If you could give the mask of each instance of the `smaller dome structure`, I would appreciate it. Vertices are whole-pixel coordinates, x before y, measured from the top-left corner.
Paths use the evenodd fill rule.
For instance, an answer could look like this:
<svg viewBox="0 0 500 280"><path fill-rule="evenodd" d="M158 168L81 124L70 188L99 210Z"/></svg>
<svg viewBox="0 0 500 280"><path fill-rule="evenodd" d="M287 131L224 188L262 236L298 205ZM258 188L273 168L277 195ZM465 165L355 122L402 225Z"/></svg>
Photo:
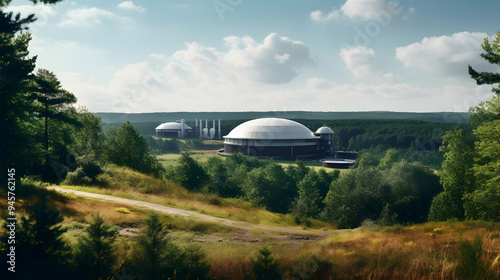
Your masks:
<svg viewBox="0 0 500 280"><path fill-rule="evenodd" d="M324 126L317 129L315 133L318 134L334 134L333 130L330 128L326 126Z"/></svg>

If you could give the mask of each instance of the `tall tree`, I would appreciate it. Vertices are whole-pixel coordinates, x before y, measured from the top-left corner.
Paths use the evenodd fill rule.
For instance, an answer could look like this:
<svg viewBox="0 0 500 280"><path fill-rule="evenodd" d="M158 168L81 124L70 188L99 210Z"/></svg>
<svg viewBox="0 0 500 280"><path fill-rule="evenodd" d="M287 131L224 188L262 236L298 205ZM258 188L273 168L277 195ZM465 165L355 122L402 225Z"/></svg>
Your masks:
<svg viewBox="0 0 500 280"><path fill-rule="evenodd" d="M183 186L194 191L198 191L208 182L209 178L205 170L200 164L187 153L182 153L179 159L179 165L176 167L173 178L170 178L178 182Z"/></svg>
<svg viewBox="0 0 500 280"><path fill-rule="evenodd" d="M162 270L164 267L164 260L168 244L170 241L167 236L168 231L164 226L158 213L152 212L144 221L145 227L141 233L137 242L136 247L133 252L133 257L132 264L142 277L141 279L160 279L162 275Z"/></svg>
<svg viewBox="0 0 500 280"><path fill-rule="evenodd" d="M320 193L318 184L320 180L317 172L312 168L308 173L298 184L298 195L292 205L292 212L296 215L302 217L315 217L319 214L321 203Z"/></svg>
<svg viewBox="0 0 500 280"><path fill-rule="evenodd" d="M495 84L492 90L496 94L491 100L481 103L470 111L475 115L473 119L478 126L473 132L476 137L475 148L477 155L474 165L474 170L476 177L476 190L472 193L468 193L465 208L467 218L477 218L496 221L500 221L500 123L500 73L478 72L469 67L469 73L474 80L479 84ZM491 43L488 38L485 38L482 47L485 52L481 54L484 59L493 64L500 65L500 32L498 32Z"/></svg>
<svg viewBox="0 0 500 280"><path fill-rule="evenodd" d="M471 134L461 129L447 132L443 137L443 145L440 147L440 151L444 152L444 160L442 164L442 171L440 174L440 180L446 193L438 196L434 199L431 209L429 219L434 220L439 220L456 218L461 220L465 218L464 199L465 195L473 191L475 178L472 167L473 167L475 154L474 151L474 140Z"/></svg>
<svg viewBox="0 0 500 280"><path fill-rule="evenodd" d="M0 138L0 170L2 170L0 178L4 179L6 175L4 170L8 168L16 168L19 177L32 166L31 159L38 157L35 148L35 144L30 135L33 131L33 127L31 124L33 121L33 101L30 95L30 86L32 77L31 73L35 67L36 57L29 57L28 46L32 36L25 34L16 36L8 33L0 33L0 126L3 132Z"/></svg>
<svg viewBox="0 0 500 280"><path fill-rule="evenodd" d="M128 120L115 130L111 128L110 133L106 152L108 161L115 164L129 167L138 171L153 175L160 178L163 168L159 163L157 159L152 154L146 140L133 126Z"/></svg>
<svg viewBox="0 0 500 280"><path fill-rule="evenodd" d="M83 279L97 279L111 276L111 269L116 259L116 255L114 251L113 244L116 238L118 232L112 225L106 224L99 214L94 215L90 226L85 229L85 234L79 237L76 247L74 262L78 269L77 271L79 276Z"/></svg>
<svg viewBox="0 0 500 280"><path fill-rule="evenodd" d="M37 110L38 112L38 116L43 119L43 123L44 127L43 131L43 145L45 152L45 174L48 178L50 170L51 158L50 150L53 139L50 129L50 122L74 124L78 123L73 113L71 114L70 108L77 100L73 94L62 88L60 81L57 78L54 73L44 69L39 69L36 74L35 80L36 82L36 88L35 95L39 105Z"/></svg>

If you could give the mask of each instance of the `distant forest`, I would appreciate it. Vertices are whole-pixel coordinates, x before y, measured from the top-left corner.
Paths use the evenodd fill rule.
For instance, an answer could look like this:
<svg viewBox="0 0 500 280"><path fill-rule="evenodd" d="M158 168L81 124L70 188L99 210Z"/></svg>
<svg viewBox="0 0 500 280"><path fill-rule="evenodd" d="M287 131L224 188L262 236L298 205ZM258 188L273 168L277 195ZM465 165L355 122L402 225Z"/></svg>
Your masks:
<svg viewBox="0 0 500 280"><path fill-rule="evenodd" d="M128 120L132 123L144 123L153 122L158 124L164 122L174 121L184 119L188 122L194 122L195 119L206 119L211 120L215 119L228 120L248 120L258 118L273 117L290 119L335 120L362 119L366 119L371 120L375 119L396 120L416 120L439 123L467 123L470 114L466 112L440 112L426 113L404 112L373 111L363 112L327 112L305 111L273 111L261 112L251 111L249 112L168 112L146 113L111 113L99 112L94 114L101 117L102 121L106 124L116 123L120 124Z"/></svg>

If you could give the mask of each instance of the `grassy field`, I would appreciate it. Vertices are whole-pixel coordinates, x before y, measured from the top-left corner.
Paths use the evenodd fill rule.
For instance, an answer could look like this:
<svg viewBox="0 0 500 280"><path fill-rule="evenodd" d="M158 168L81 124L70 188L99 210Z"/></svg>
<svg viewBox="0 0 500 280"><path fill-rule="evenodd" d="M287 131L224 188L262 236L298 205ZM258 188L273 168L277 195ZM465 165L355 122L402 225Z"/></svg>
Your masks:
<svg viewBox="0 0 500 280"><path fill-rule="evenodd" d="M267 246L280 261L282 279L450 279L498 279L500 275L500 224L480 221L450 222L432 222L416 225L381 227L366 223L364 227L352 230L329 231L319 235L317 230L311 231L311 235L284 233L263 227L244 230L202 220L198 218L165 215L161 215L165 226L169 231L169 237L181 244L198 244L206 254L208 262L211 266L210 275L216 279L245 279L250 269L250 260L261 247ZM216 206L198 194L191 194L177 185L162 184L151 177L123 168L111 167L109 171L113 172L122 187L111 185L106 189L71 187L76 189L109 194L159 203L232 219L241 220L263 225L267 224L296 227L292 219L256 208L239 200L221 200ZM72 195L64 195L38 187L20 192L17 208L21 209L37 200L40 192L47 192L54 206L60 209L64 217L63 227L68 230L64 235L65 241L74 244L90 221L93 214L99 213L105 221L114 224L121 233L115 244L118 251L119 261L126 257L134 238L143 226L141 221L150 212L144 208L94 199L88 199ZM482 243L479 248L473 249L469 246L477 237ZM0 209L7 209L6 200L1 200ZM150 190L151 194L145 194L144 190ZM467 276L468 270L474 276Z"/></svg>
<svg viewBox="0 0 500 280"><path fill-rule="evenodd" d="M261 208L255 207L250 203L241 199L232 198L230 199L223 199L214 194L193 193L175 183L154 178L126 168L113 166L109 166L105 174L100 177L105 183L107 187L71 186L60 186L64 188L114 196L130 199L134 199L201 213L216 217L251 223L261 225L282 226L302 228L302 225L297 225L293 216L289 214L281 214L273 213ZM326 228L333 229L333 226L323 222L311 220L311 228Z"/></svg>

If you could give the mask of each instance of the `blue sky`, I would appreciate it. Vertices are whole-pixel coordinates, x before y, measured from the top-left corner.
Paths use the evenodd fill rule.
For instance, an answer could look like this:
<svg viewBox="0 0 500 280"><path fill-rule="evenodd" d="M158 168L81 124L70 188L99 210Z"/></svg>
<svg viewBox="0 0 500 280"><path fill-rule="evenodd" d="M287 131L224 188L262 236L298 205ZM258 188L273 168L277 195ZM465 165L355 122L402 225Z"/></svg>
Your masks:
<svg viewBox="0 0 500 280"><path fill-rule="evenodd" d="M490 86L477 87L467 74L468 63L480 71L500 71L480 58L482 39L492 37L500 30L500 1L431 0L322 0L278 0L274 1L236 0L64 1L54 6L34 5L26 1L14 0L6 9L24 14L35 13L39 19L29 30L34 35L30 47L31 55L38 55L37 66L55 72L65 88L76 94L79 104L94 112L240 111L297 110L328 111L390 111L421 112L444 111L462 112L491 96Z"/></svg>

